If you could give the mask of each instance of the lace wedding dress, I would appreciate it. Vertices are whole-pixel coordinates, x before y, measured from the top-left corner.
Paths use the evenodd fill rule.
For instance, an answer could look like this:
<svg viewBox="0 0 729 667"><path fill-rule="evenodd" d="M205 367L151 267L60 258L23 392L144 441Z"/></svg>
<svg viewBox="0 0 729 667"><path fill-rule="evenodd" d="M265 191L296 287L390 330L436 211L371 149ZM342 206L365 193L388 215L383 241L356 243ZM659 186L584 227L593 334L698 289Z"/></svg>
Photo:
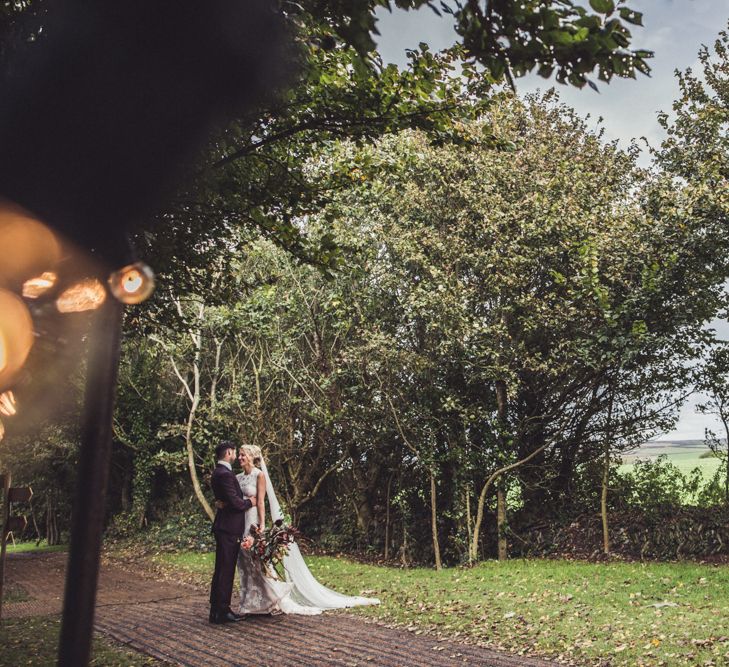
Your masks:
<svg viewBox="0 0 729 667"><path fill-rule="evenodd" d="M286 581L281 581L271 567L268 576L264 575L258 562L253 559L249 551L241 551L238 562L241 592L239 613L256 614L277 613L317 615L325 610L381 603L378 599L343 595L320 584L311 573L296 543L289 544L289 551L283 560ZM257 476L264 473L271 521L275 521L283 517L264 462L261 469L254 467L250 474L241 473L236 477L245 497L255 495ZM246 525L244 535L248 534L251 525L258 522L257 508L253 507L246 512Z"/></svg>

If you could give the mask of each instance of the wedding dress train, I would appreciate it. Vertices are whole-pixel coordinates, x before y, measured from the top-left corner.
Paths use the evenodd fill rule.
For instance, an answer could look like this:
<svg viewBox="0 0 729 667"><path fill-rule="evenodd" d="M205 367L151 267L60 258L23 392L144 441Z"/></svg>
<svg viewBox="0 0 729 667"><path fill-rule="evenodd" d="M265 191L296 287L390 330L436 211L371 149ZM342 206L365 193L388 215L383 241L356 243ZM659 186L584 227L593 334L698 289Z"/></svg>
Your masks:
<svg viewBox="0 0 729 667"><path fill-rule="evenodd" d="M380 603L379 599L356 596L347 596L326 587L319 583L308 568L296 542L290 544L288 553L283 560L286 581L281 581L271 567L265 576L258 561L254 560L250 552L241 550L238 562L241 587L241 597L239 613L256 614L276 613L297 614L320 614L323 610L345 608L364 605L375 605ZM264 462L261 469L255 468L248 474L242 473L236 476L245 496L255 495L258 474L265 474L267 496L272 522L284 518ZM246 526L244 535L248 534L251 525L258 520L257 510L254 506L246 512Z"/></svg>

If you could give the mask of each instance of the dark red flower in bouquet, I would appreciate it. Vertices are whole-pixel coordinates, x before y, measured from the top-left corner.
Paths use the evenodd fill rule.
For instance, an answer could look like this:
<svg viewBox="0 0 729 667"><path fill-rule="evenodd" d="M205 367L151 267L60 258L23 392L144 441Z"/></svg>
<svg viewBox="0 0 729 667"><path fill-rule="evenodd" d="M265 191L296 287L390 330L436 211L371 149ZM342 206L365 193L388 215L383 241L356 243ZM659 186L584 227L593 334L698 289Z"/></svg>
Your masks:
<svg viewBox="0 0 729 667"><path fill-rule="evenodd" d="M250 535L254 539L253 547L250 551L252 557L259 561L263 573L267 576L282 578L276 570L276 567L281 565L289 550L289 545L294 542L296 538L301 538L301 534L296 528L285 525L282 519L277 519L272 526L261 531L257 526L251 526Z"/></svg>

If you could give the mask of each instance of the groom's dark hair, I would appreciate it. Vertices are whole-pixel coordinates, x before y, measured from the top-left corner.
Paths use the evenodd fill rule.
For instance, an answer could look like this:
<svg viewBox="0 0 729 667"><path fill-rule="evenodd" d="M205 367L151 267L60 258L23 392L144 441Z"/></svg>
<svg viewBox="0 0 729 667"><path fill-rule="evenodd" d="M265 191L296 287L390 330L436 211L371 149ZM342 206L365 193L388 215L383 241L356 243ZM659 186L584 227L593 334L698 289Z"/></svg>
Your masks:
<svg viewBox="0 0 729 667"><path fill-rule="evenodd" d="M216 461L221 460L223 456L228 449L236 449L236 445L231 441L221 441L215 448L215 453Z"/></svg>

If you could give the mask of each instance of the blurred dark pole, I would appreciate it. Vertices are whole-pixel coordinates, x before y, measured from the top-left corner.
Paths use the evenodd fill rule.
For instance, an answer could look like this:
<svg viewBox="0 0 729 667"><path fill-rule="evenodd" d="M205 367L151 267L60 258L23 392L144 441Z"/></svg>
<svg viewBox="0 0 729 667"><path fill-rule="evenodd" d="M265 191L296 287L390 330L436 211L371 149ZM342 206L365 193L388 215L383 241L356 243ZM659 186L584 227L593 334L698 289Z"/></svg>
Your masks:
<svg viewBox="0 0 729 667"><path fill-rule="evenodd" d="M32 37L3 45L0 87L0 196L24 208L112 271L134 260L126 240L137 225L159 210L198 157L213 131L232 117L257 112L263 102L283 88L297 70L288 50L292 42L286 19L275 0L99 0L87 4L73 0L33 0L42 26ZM61 667L85 667L89 657L111 448L111 432L120 344L122 306L108 295L105 304L97 311L90 346L77 492L74 511L59 657Z"/></svg>
<svg viewBox="0 0 729 667"><path fill-rule="evenodd" d="M66 581L58 665L62 667L79 667L87 664L90 656L102 534L106 509L106 495L111 455L113 411L114 407L119 359L123 305L108 294L105 302L94 314L94 322L89 342L90 348L88 356L77 490L73 510L70 549L66 575Z"/></svg>

